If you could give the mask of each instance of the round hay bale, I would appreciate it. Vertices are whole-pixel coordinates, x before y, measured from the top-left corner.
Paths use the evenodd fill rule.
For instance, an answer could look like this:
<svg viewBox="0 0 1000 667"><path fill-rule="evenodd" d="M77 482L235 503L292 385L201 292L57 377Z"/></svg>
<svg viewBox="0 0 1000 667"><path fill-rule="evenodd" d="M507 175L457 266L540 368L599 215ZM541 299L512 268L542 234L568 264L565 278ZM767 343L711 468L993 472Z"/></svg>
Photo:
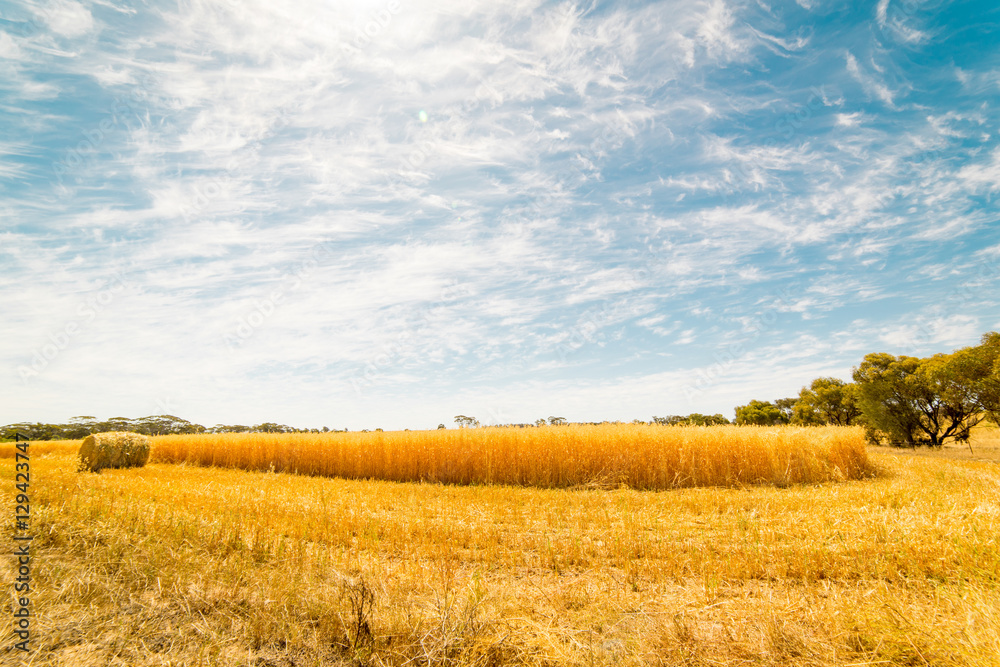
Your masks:
<svg viewBox="0 0 1000 667"><path fill-rule="evenodd" d="M147 436L131 432L107 432L92 434L84 439L79 452L80 466L81 470L87 470L97 472L105 468L142 467L148 460L151 442Z"/></svg>

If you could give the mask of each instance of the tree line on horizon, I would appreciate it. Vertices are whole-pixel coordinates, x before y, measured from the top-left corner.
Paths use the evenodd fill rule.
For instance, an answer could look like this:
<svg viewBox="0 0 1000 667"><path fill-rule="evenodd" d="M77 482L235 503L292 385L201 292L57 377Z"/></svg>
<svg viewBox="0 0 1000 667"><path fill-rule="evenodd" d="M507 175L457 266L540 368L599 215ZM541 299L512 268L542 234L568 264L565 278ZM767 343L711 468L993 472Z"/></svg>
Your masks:
<svg viewBox="0 0 1000 667"><path fill-rule="evenodd" d="M832 377L818 377L807 387L803 387L798 397L766 401L755 400L736 408L736 423L762 425L859 425L864 427L869 443L906 447L926 446L939 447L949 441L968 442L973 427L986 419L1000 426L1000 333L988 332L982 336L980 344L959 349L949 354L936 354L930 357L896 356L886 353L869 353L853 371L851 383Z"/></svg>
<svg viewBox="0 0 1000 667"><path fill-rule="evenodd" d="M986 419L1000 426L1000 333L990 331L982 336L981 344L923 358L874 352L865 356L860 365L852 370L853 383L832 377L818 377L800 391L799 396L768 401L756 400L736 407L733 423L721 414L707 415L701 414L653 416L650 422L635 420L631 423L673 426L711 426L728 424L774 426L786 424L809 426L819 425L864 426L869 443L913 447L921 445L940 447L947 441L968 442L972 428ZM118 417L99 422L94 416L73 417L68 424L18 423L0 427L0 440L11 440L19 433L33 440L81 439L94 432L130 431L147 435L235 433L315 433L338 432L327 427L300 429L270 421L252 426L219 424L208 428L172 415L159 415L133 419ZM553 416L530 423L500 425L523 428L567 425L566 418ZM477 418L458 414L454 420L461 429L481 426ZM581 424L606 424L602 422L573 422Z"/></svg>
<svg viewBox="0 0 1000 667"><path fill-rule="evenodd" d="M80 416L71 418L69 423L61 424L33 423L23 422L0 427L0 439L7 440L14 439L16 432L33 440L70 440L81 439L93 433L120 431L128 431L150 436L179 434L250 433L315 433L332 432L328 427L307 429L301 429L273 422L267 422L251 426L245 425L227 425L221 424L211 427L206 427L172 415L158 415L132 419L117 417L101 421L92 416Z"/></svg>

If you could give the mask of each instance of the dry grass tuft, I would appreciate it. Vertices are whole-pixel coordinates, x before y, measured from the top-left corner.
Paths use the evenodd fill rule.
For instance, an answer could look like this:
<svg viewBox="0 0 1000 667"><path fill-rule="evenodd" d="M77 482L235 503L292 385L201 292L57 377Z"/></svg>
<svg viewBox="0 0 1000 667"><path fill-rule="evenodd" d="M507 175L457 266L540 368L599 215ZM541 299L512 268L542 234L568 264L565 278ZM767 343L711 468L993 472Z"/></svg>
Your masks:
<svg viewBox="0 0 1000 667"><path fill-rule="evenodd" d="M283 472L350 479L375 479L405 482L421 481L454 484L497 484L552 488L588 487L654 490L708 486L734 487L761 484L781 486L867 478L875 472L867 457L861 428L668 427L652 425L608 425L591 426L577 425L528 429L504 428L329 434L236 434L163 436L155 439L154 462L183 463L249 470Z"/></svg>
<svg viewBox="0 0 1000 667"><path fill-rule="evenodd" d="M81 444L81 440L54 440L52 441L30 441L30 449L32 457L37 457L53 455L77 455ZM0 460L5 459L14 459L18 451L12 441L8 443L0 443Z"/></svg>

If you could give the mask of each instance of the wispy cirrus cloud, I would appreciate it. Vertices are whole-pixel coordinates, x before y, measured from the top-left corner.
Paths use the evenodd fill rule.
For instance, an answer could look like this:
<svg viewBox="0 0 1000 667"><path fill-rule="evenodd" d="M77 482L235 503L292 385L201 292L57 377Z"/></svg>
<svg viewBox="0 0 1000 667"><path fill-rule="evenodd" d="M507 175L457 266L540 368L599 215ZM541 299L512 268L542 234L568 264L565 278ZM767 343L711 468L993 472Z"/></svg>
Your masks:
<svg viewBox="0 0 1000 667"><path fill-rule="evenodd" d="M893 2L858 11L806 3L781 8L737 1L624 3L312 2L295 6L222 1L134 6L79 2L15 5L1 24L0 250L9 268L0 284L4 341L0 359L8 375L10 419L63 419L71 414L150 414L166 402L184 416L205 422L275 419L307 425L430 427L473 408L529 422L539 409L576 419L631 418L678 411L725 412L754 396L794 392L815 374L848 369L862 352L899 345L915 322L939 322L940 336L917 336L919 351L965 342L998 317L987 299L961 321L933 306L980 269L961 258L997 242L991 202L997 181L996 62L953 41L964 20L944 12L899 13ZM77 312L117 274L126 286L98 311ZM716 358L736 342L744 351L724 365ZM59 346L68 323L80 327Z"/></svg>

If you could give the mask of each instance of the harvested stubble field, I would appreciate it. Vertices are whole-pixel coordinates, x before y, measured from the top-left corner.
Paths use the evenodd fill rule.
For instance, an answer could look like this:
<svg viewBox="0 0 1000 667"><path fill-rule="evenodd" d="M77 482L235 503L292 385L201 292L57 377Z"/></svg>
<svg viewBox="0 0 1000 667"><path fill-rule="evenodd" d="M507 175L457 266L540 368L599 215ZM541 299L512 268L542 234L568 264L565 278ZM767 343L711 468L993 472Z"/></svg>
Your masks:
<svg viewBox="0 0 1000 667"><path fill-rule="evenodd" d="M54 445L32 457L36 650L27 658L32 665L654 665L1000 665L1000 467L993 463L871 453L876 478L787 486L684 488L655 492L624 488L538 488L492 484L454 485L345 479L153 462L145 468L76 474L72 447ZM3 466L4 494L12 504L13 466ZM12 582L13 568L5 558L0 577ZM0 632L4 648L12 644L7 623Z"/></svg>

